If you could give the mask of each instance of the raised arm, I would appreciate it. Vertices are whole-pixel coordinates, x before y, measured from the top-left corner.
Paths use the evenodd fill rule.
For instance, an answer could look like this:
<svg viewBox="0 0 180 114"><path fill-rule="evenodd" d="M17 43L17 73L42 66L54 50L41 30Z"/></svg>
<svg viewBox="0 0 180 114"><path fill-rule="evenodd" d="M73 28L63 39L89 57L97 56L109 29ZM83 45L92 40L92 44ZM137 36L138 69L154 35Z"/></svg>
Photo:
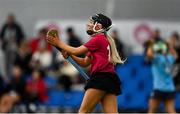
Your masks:
<svg viewBox="0 0 180 114"><path fill-rule="evenodd" d="M84 54L89 51L88 50L85 46L82 45L78 47L74 47L70 46L59 40L57 46L58 47L66 51L71 55L79 55Z"/></svg>
<svg viewBox="0 0 180 114"><path fill-rule="evenodd" d="M49 35L47 33L46 41L52 45L56 47L61 48L61 49L66 51L71 55L79 55L84 54L89 51L88 50L84 45L83 47L83 45L79 47L73 47L68 45L62 41L60 39L58 36L59 35L53 35L55 36Z"/></svg>

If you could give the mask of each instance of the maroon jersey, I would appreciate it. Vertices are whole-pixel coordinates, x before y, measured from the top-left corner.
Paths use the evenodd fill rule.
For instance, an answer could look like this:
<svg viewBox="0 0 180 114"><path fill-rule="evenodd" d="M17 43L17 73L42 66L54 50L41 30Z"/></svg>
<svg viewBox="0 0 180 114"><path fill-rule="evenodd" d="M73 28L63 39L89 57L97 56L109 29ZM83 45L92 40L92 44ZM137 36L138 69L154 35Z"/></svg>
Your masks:
<svg viewBox="0 0 180 114"><path fill-rule="evenodd" d="M106 72L115 73L114 66L110 61L110 48L109 43L106 37L103 33L99 33L101 34L98 34L91 38L92 39L88 41L88 42L83 45L86 47L87 47L89 52L87 54L88 57L92 58L91 65L91 75L92 73L101 72Z"/></svg>

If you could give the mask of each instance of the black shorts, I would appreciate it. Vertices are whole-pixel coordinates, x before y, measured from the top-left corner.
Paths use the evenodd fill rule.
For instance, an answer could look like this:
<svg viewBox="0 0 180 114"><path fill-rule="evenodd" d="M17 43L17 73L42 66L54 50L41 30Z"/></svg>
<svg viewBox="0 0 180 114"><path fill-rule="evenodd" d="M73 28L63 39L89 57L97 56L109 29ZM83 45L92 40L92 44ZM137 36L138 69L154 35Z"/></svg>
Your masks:
<svg viewBox="0 0 180 114"><path fill-rule="evenodd" d="M174 99L175 97L175 92L165 92L158 90L154 90L151 95L151 98L156 99L163 100Z"/></svg>
<svg viewBox="0 0 180 114"><path fill-rule="evenodd" d="M108 92L106 93L110 93L118 95L122 93L121 90L121 82L118 76L117 75L117 74L110 73L104 72L97 72L99 73L92 74L90 78L86 84L85 88L84 89L86 90L90 88L93 88L102 90Z"/></svg>

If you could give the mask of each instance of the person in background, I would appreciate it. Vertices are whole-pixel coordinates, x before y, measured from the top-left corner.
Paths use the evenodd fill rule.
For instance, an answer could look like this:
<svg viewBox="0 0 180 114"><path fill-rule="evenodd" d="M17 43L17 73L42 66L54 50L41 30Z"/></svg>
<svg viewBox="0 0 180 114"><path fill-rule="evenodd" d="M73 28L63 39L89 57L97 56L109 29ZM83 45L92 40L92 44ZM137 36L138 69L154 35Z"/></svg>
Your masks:
<svg viewBox="0 0 180 114"><path fill-rule="evenodd" d="M41 29L40 32L39 39L36 39L31 42L32 50L34 50L32 54L31 65L32 68L39 69L47 69L51 66L53 58L52 52L50 51L52 48L53 47L49 45L51 44L47 44L45 40L46 35L47 31L47 29Z"/></svg>
<svg viewBox="0 0 180 114"><path fill-rule="evenodd" d="M15 66L14 65L13 70L12 76L10 81L6 86L4 92L4 93L1 98L0 101L0 112L2 113L6 113L10 111L11 111L11 110L16 103L23 102L25 99L26 92L25 89L26 82L25 81L23 78L23 73L21 72L23 72L21 68L19 67L21 66Z"/></svg>
<svg viewBox="0 0 180 114"><path fill-rule="evenodd" d="M17 65L21 67L23 71L24 74L27 75L31 73L32 69L30 65L30 63L32 55L29 45L27 41L23 41L23 43L22 41L18 49L18 52L16 53L14 65Z"/></svg>
<svg viewBox="0 0 180 114"><path fill-rule="evenodd" d="M1 96L4 94L5 90L6 83L5 82L3 79L3 78L0 73L0 102L1 100Z"/></svg>
<svg viewBox="0 0 180 114"><path fill-rule="evenodd" d="M172 73L174 78L175 88L176 86L176 91L180 92L180 38L178 33L176 32L172 33L172 34L170 38L170 43L171 45L175 50L178 56L178 57L175 62L173 66L173 70Z"/></svg>
<svg viewBox="0 0 180 114"><path fill-rule="evenodd" d="M114 40L116 44L117 50L119 54L122 58L125 58L124 48L124 44L122 43L118 34L118 31L114 29L113 31L112 29L111 35Z"/></svg>
<svg viewBox="0 0 180 114"><path fill-rule="evenodd" d="M2 44L2 48L4 51L5 57L6 71L6 75L9 76L14 62L15 56L16 51L17 51L20 44L23 40L25 37L22 27L18 24L15 18L14 14L8 14L6 22L3 26L0 32L0 39Z"/></svg>
<svg viewBox="0 0 180 114"><path fill-rule="evenodd" d="M151 93L151 97L149 101L149 108L148 113L155 113L157 109L161 102L164 102L166 111L169 113L175 113L175 105L174 107L175 100L174 102L175 96L175 87L173 81L173 79L171 73L172 66L176 58L178 57L176 53L172 47L166 43L162 41L156 41L155 43L154 41L152 45L147 48L147 54L146 52L147 57L151 60L152 64L153 83L153 92Z"/></svg>
<svg viewBox="0 0 180 114"><path fill-rule="evenodd" d="M26 86L27 96L28 103L34 103L38 102L43 103L47 101L48 100L47 89L46 84L44 79L45 73L44 75L44 71L40 70L35 70L37 69L33 70L31 77L27 82Z"/></svg>
<svg viewBox="0 0 180 114"><path fill-rule="evenodd" d="M47 28L41 28L38 33L38 36L34 38L30 38L32 39L30 43L30 47L33 54L34 53L40 49L38 48L44 46L46 50L49 50L47 51L52 52L52 46L50 44L46 43L45 38L46 38L46 34L48 30Z"/></svg>
<svg viewBox="0 0 180 114"><path fill-rule="evenodd" d="M165 42L162 38L160 32L160 30L158 29L156 29L152 31L151 36L148 40L144 42L143 47L144 45L144 54L145 56L149 47L150 47L155 43L161 41L161 42ZM151 64L151 62L147 57L147 55L144 60L144 63L147 64Z"/></svg>
<svg viewBox="0 0 180 114"><path fill-rule="evenodd" d="M21 25L18 24L16 20L15 15L11 13L12 14L8 14L6 22L3 26L0 32L0 37L3 44L3 47L6 48L7 42L8 44L10 40L11 41L15 42L18 47L22 40L23 41L25 37L25 36L24 32L21 26Z"/></svg>
<svg viewBox="0 0 180 114"><path fill-rule="evenodd" d="M67 37L67 41L70 46L77 47L82 45L82 43L80 39L75 33L73 28L72 27L68 27L66 31Z"/></svg>
<svg viewBox="0 0 180 114"><path fill-rule="evenodd" d="M61 86L63 90L68 92L72 90L73 81L72 81L71 77L65 74L61 74L63 75L59 76L58 81L59 85Z"/></svg>
<svg viewBox="0 0 180 114"><path fill-rule="evenodd" d="M159 29L155 29L154 31L153 29L150 39L148 39L148 40L144 42L145 54L146 52L148 47L152 45L152 44L157 42L160 41L164 42L163 38L161 37L160 30Z"/></svg>
<svg viewBox="0 0 180 114"><path fill-rule="evenodd" d="M152 31L152 38L155 42L162 41L163 41L163 38L161 37L161 33L159 29L154 29L156 30Z"/></svg>
<svg viewBox="0 0 180 114"><path fill-rule="evenodd" d="M5 60L5 55L2 49L1 42L0 43L0 73L1 75L0 76L2 79L7 81L8 79L7 74L6 76L5 63L6 58Z"/></svg>

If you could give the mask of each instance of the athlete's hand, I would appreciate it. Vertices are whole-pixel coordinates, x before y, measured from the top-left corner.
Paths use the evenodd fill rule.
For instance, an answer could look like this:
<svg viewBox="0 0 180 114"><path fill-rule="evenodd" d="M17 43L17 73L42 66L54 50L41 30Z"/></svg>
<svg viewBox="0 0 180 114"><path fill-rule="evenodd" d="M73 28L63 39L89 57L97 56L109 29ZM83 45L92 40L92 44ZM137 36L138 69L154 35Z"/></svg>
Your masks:
<svg viewBox="0 0 180 114"><path fill-rule="evenodd" d="M59 42L60 42L60 39L59 39L57 30L49 30L47 33L46 41L52 45L56 47L57 47Z"/></svg>
<svg viewBox="0 0 180 114"><path fill-rule="evenodd" d="M68 54L66 51L62 50L61 53L65 59L67 59L69 55Z"/></svg>

